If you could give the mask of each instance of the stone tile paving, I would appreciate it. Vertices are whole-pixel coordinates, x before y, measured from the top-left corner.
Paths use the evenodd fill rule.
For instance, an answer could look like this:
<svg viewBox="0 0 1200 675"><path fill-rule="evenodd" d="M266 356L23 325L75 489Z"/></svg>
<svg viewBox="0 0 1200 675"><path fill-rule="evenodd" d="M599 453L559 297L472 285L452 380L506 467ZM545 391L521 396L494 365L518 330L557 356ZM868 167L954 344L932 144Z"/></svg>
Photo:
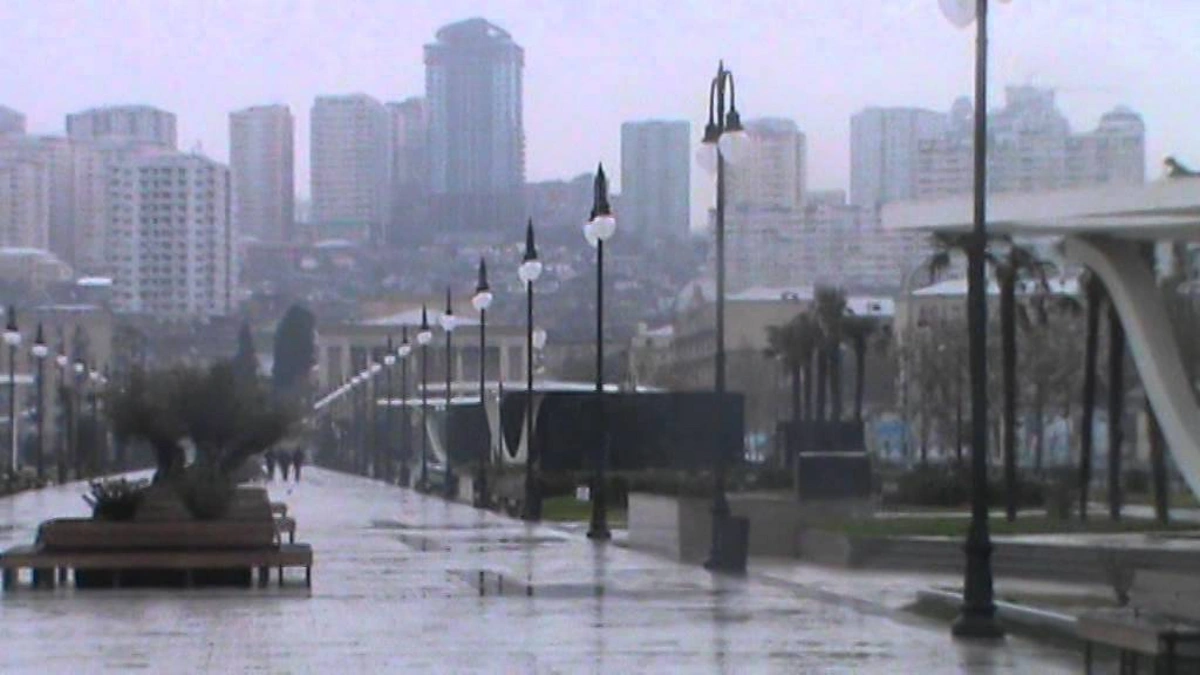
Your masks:
<svg viewBox="0 0 1200 675"><path fill-rule="evenodd" d="M298 522L298 539L312 543L317 553L313 587L185 591L21 591L0 597L0 672L76 673L105 671L315 673L341 672L506 673L808 673L1049 673L1078 671L1077 653L1013 638L993 647L953 641L944 625L813 590L833 581L814 576L810 586L801 572L784 583L755 574L738 580L611 545L599 546L568 530L534 526L355 477L311 469L301 485L272 485L272 498L286 500ZM31 541L37 522L55 515L85 515L79 484L0 499L0 547Z"/></svg>

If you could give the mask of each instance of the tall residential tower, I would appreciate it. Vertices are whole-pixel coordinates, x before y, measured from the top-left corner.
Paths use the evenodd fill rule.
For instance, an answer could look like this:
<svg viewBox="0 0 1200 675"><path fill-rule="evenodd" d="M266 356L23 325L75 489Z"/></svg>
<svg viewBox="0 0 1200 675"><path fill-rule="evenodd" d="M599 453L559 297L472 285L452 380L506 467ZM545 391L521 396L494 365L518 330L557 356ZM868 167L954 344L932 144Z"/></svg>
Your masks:
<svg viewBox="0 0 1200 675"><path fill-rule="evenodd" d="M681 238L688 237L690 226L690 124L686 121L651 120L623 123L621 130L621 214L622 228L639 235L666 235Z"/></svg>
<svg viewBox="0 0 1200 675"><path fill-rule="evenodd" d="M381 102L365 94L353 94L341 96L321 96L316 99L311 112L311 190L313 223L324 235L359 240L382 241L390 215L390 152L388 111Z"/></svg>
<svg viewBox="0 0 1200 675"><path fill-rule="evenodd" d="M230 167L233 183L234 225L239 236L256 238L261 241L271 243L287 242L291 239L294 220L294 185L293 118L287 106L280 105L250 107L230 114Z"/></svg>

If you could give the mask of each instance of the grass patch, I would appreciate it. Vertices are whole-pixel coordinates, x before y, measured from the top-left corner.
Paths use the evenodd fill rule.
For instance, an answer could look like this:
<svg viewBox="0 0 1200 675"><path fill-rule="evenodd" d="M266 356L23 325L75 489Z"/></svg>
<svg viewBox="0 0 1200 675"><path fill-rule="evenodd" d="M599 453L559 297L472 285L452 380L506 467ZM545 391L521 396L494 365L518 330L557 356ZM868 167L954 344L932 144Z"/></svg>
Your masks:
<svg viewBox="0 0 1200 675"><path fill-rule="evenodd" d="M586 522L590 520L591 514L591 503L576 500L573 496L558 496L544 499L542 505L542 519L546 521L565 522ZM627 511L623 508L619 508L610 505L608 509L608 522L611 527L625 527L627 520Z"/></svg>
<svg viewBox="0 0 1200 675"><path fill-rule="evenodd" d="M1044 516L1029 516L1010 522L1003 519L992 518L989 523L992 535L1008 535L1074 533L1099 534L1198 531L1200 527L1193 523L1182 523L1174 522L1164 526L1152 521L1139 519L1125 519L1117 521L1093 517L1086 522L1048 518ZM947 518L925 517L897 518L868 518L812 523L819 529L838 531L850 536L909 536L964 537L971 519L963 517Z"/></svg>

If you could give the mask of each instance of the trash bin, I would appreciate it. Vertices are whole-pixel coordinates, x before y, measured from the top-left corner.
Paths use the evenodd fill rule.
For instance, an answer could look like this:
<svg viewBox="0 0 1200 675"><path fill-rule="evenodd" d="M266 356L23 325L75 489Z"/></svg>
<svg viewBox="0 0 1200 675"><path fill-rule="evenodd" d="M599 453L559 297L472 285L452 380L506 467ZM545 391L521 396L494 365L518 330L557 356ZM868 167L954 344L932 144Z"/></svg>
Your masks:
<svg viewBox="0 0 1200 675"><path fill-rule="evenodd" d="M710 570L731 573L746 573L748 554L749 520L745 516L730 516L713 519L713 546L712 557L706 565Z"/></svg>

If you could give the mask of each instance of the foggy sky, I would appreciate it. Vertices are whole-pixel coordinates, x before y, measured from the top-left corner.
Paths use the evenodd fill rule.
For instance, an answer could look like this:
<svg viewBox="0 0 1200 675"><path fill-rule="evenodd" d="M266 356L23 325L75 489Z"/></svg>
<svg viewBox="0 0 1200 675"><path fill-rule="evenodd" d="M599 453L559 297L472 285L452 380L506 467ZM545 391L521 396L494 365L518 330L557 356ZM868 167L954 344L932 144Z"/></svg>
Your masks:
<svg viewBox="0 0 1200 675"><path fill-rule="evenodd" d="M619 181L619 128L622 121L654 117L690 119L698 139L705 118L707 87L719 57L734 71L742 117L779 116L794 118L809 138L809 183L813 188L848 187L849 115L868 105L913 105L943 110L972 88L973 31L955 29L943 19L933 0L255 0L5 0L0 3L0 103L27 113L31 133L62 133L64 114L101 104L148 103L177 113L181 150L201 143L206 154L227 161L229 111L254 104L287 103L296 117L296 191L308 195L308 114L314 95L362 91L386 101L424 94L423 46L441 25L479 15L507 29L527 52L524 76L528 180L568 178L604 162ZM1103 111L1125 103L1145 116L1149 177L1158 177L1161 157L1170 153L1200 167L1200 45L1200 3L1195 0L1016 0L992 4L992 107L1001 104L1004 84L1027 83L1059 87L1059 104L1076 130L1091 129ZM696 200L708 200L710 179L697 167L693 170Z"/></svg>

